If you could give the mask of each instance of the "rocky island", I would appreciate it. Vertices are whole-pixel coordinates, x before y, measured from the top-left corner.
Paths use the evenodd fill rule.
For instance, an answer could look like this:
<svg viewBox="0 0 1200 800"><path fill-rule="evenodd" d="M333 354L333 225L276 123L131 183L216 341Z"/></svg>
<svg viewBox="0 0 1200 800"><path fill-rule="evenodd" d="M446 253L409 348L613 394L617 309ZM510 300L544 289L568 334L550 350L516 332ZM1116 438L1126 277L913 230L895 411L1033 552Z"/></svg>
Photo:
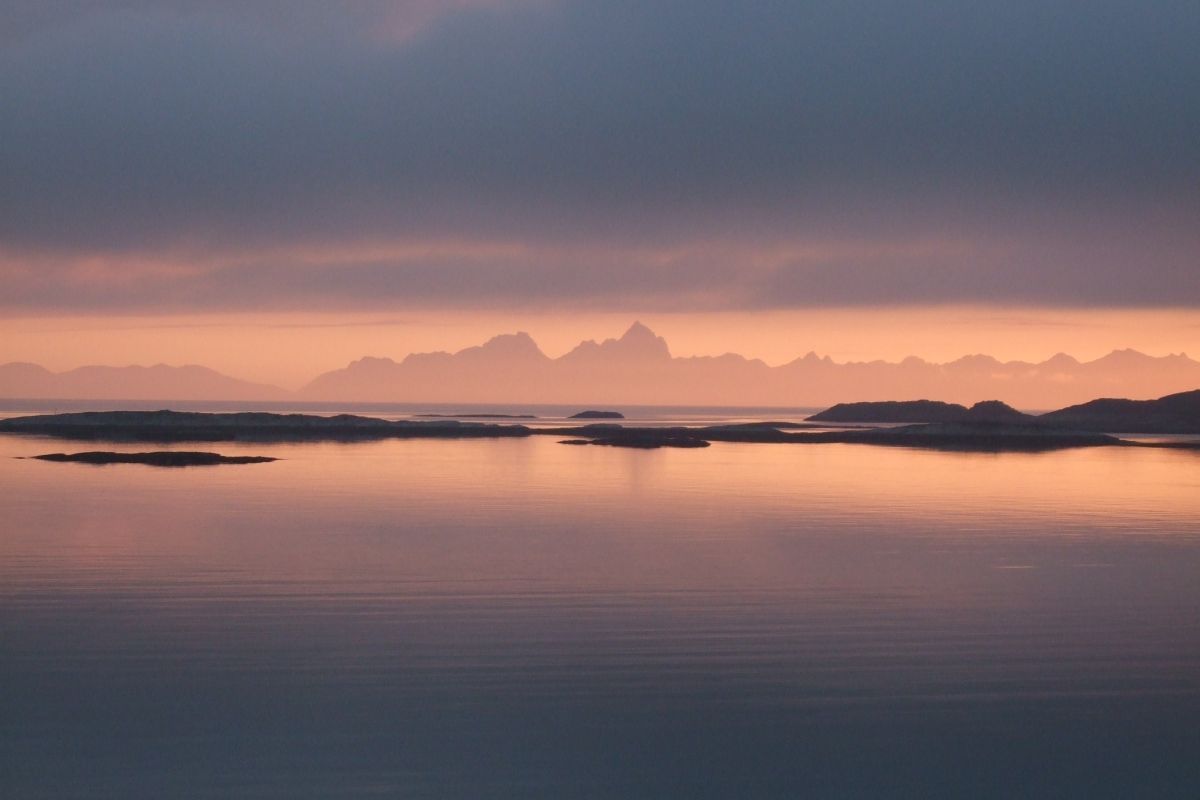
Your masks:
<svg viewBox="0 0 1200 800"><path fill-rule="evenodd" d="M1095 433L1133 433L1200 434L1200 389L1169 395L1153 400L1099 399L1038 415L1025 414L999 401L983 401L971 407L927 400L847 403L839 404L807 418L811 422L842 423L967 423L986 422Z"/></svg>
<svg viewBox="0 0 1200 800"><path fill-rule="evenodd" d="M695 427L673 426L627 426L611 423L541 427L443 419L393 421L354 415L321 416L300 414L137 411L91 412L20 417L0 421L0 433L52 436L66 439L138 442L227 441L363 441L396 438L492 438L555 435L565 444L587 444L644 449L664 447L701 448L715 442L817 444L830 443L917 447L949 450L994 452L1015 451L1033 452L1078 447L1107 446L1155 446L1200 449L1200 442L1134 442L1110 434L1127 432L1200 433L1200 390L1148 401L1101 400L1039 416L1026 415L1000 402L988 401L969 407L933 402L844 404L812 417L809 422L755 422ZM883 416L893 427L861 426L831 430L829 420L849 421ZM913 417L938 416L934 421L895 425Z"/></svg>
<svg viewBox="0 0 1200 800"><path fill-rule="evenodd" d="M481 413L448 414L444 413L420 413L413 416L420 418L451 419L536 419L536 415L530 414Z"/></svg>
<svg viewBox="0 0 1200 800"><path fill-rule="evenodd" d="M184 451L161 451L132 453L104 451L89 451L70 454L55 453L32 456L33 459L56 462L69 462L96 465L121 464L140 464L163 467L208 466L226 464L246 464L274 462L277 458L264 456L227 456L210 452Z"/></svg>
<svg viewBox="0 0 1200 800"><path fill-rule="evenodd" d="M1002 402L994 400L980 402L969 408L962 405L928 400L909 401L858 402L839 404L807 418L810 422L850 423L938 423L983 422L1027 423L1036 418L1023 413Z"/></svg>
<svg viewBox="0 0 1200 800"><path fill-rule="evenodd" d="M452 419L390 421L378 418L344 414L329 417L301 414L279 414L263 412L212 413L160 410L151 412L133 411L87 412L18 417L0 421L0 432L48 435L66 439L153 442L195 441L245 441L268 442L308 441L355 441L391 438L456 438L528 436L531 429L522 425L503 425Z"/></svg>
<svg viewBox="0 0 1200 800"><path fill-rule="evenodd" d="M700 448L710 446L710 442L702 436L699 430L681 427L661 428L625 428L621 426L594 425L565 430L564 432L584 437L564 440L559 443L575 445L594 445L648 449L654 449L662 447L685 448Z"/></svg>

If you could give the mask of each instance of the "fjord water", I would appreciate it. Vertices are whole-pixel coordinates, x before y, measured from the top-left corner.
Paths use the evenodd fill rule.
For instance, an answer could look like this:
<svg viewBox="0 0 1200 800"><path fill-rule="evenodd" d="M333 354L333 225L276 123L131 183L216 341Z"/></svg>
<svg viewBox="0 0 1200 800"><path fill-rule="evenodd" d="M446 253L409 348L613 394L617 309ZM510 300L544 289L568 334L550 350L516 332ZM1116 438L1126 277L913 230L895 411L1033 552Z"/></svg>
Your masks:
<svg viewBox="0 0 1200 800"><path fill-rule="evenodd" d="M12 436L0 441L0 794L19 798L120 797L1197 797L1200 781L1200 455L1179 451L1107 448L1040 454L968 454L844 445L716 444L707 449L641 451L558 445L553 438L209 446L224 453L280 456L271 464L178 469L45 463L11 457L96 447Z"/></svg>

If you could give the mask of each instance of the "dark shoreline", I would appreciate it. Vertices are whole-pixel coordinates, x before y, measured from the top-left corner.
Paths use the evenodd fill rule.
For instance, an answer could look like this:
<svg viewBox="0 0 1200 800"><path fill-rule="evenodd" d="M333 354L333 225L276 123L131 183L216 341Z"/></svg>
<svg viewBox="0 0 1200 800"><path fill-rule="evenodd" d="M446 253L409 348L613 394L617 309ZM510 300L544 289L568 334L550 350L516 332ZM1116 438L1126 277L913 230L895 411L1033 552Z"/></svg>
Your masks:
<svg viewBox="0 0 1200 800"><path fill-rule="evenodd" d="M886 428L857 428L850 430L805 430L811 423L771 422L694 427L627 427L613 423L537 428L524 425L469 422L447 419L394 421L351 415L329 417L295 414L248 413L154 412L89 412L12 418L0 421L0 433L48 436L69 440L127 442L293 442L316 441L353 442L403 438L520 438L544 434L569 439L571 444L589 444L646 449L662 447L702 448L714 442L820 444L863 444L959 451L1000 452L1039 452L1069 448L1103 446L1140 446L1200 449L1200 442L1130 442L1108 434L1021 423L987 422L928 423Z"/></svg>

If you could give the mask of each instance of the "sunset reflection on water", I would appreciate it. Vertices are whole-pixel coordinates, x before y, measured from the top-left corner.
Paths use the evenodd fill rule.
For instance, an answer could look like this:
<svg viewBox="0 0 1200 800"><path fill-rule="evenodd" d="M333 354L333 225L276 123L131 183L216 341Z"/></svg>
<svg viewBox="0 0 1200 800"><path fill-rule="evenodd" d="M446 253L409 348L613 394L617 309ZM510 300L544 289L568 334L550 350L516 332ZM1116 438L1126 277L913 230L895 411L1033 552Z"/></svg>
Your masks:
<svg viewBox="0 0 1200 800"><path fill-rule="evenodd" d="M1002 781L1019 774L1033 797L1080 787L1130 790L1155 776L1181 787L1198 778L1194 714L1200 710L1200 529L1200 457L1183 451L1107 448L1040 454L966 454L868 446L716 444L702 451L562 447L551 436L517 440L397 441L355 444L220 444L221 453L279 455L272 464L189 469L53 464L8 457L71 449L73 444L26 437L0 440L5 535L0 538L5 744L9 785L70 794L85 785L138 797L188 786L213 795L264 786L270 796L326 796L378 788L399 794L579 796L725 796L751 784L759 796L874 794L902 785L933 793L1011 796ZM947 761L971 761L971 771L945 772Z"/></svg>

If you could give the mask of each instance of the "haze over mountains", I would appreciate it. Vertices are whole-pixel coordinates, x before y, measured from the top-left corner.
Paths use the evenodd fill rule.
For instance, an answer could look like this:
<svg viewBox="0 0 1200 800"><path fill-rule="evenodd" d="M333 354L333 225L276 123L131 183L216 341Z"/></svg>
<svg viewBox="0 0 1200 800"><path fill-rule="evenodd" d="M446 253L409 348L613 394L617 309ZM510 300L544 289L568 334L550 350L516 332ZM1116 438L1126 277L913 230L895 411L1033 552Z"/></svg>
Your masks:
<svg viewBox="0 0 1200 800"><path fill-rule="evenodd" d="M168 399L202 401L241 400L287 400L293 394L275 386L240 380L198 365L172 366L161 364L150 366L85 366L56 374L36 364L16 362L0 365L0 397L10 398L85 399L110 400Z"/></svg>
<svg viewBox="0 0 1200 800"><path fill-rule="evenodd" d="M1100 397L1151 398L1200 387L1200 363L1180 354L1154 358L1132 350L1115 351L1094 361L1082 362L1061 353L1043 362L1001 362L987 355L970 355L942 365L911 356L898 364L882 361L839 363L812 353L776 367L738 355L672 357L666 341L638 322L617 339L583 342L560 358L548 358L527 333L504 334L458 352L415 353L401 359L366 357L319 376L298 392L238 380L202 367L85 367L57 374L31 364L0 365L0 397L43 398L444 402L820 406L856 401L934 399L967 404L994 398L1024 409L1055 408Z"/></svg>

